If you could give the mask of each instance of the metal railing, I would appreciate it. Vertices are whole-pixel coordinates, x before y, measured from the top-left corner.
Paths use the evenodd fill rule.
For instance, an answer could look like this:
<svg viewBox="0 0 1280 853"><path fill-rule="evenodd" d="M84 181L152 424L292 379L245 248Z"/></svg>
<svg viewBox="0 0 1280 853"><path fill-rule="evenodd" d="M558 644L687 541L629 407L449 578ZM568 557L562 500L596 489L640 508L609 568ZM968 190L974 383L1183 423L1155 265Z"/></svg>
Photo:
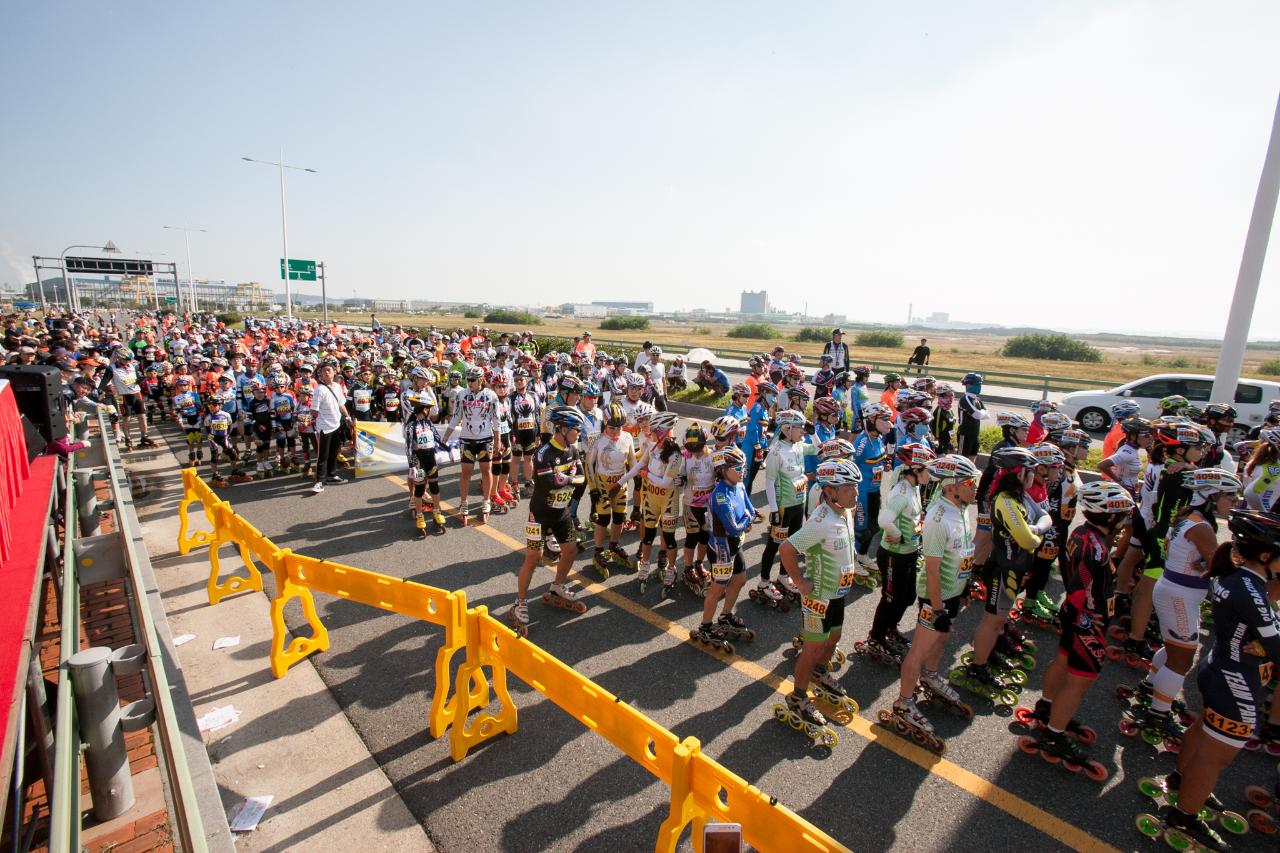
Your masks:
<svg viewBox="0 0 1280 853"><path fill-rule="evenodd" d="M53 853L77 853L81 848L82 816L81 771L85 746L81 732L90 721L79 721L68 659L80 651L80 584L118 577L127 582L129 607L136 642L145 650L141 667L146 695L154 704L153 743L167 790L166 802L175 832L175 847L194 853L234 849L221 808L215 814L202 814L201 804L183 737L182 722L195 723L189 707L181 718L173 695L186 696L171 679L171 668L177 670L171 649L161 642L155 612L163 613L139 529L127 474L106 415L99 412L91 447L68 456L67 467L62 569L58 582L61 622L60 670L57 691L57 714L54 725L55 747L49 850ZM104 507L113 510L114 531L98 534L98 511ZM98 504L93 482L106 482L109 494L106 501ZM195 747L205 756L198 733L194 733ZM129 717L132 706L119 710L121 717Z"/></svg>

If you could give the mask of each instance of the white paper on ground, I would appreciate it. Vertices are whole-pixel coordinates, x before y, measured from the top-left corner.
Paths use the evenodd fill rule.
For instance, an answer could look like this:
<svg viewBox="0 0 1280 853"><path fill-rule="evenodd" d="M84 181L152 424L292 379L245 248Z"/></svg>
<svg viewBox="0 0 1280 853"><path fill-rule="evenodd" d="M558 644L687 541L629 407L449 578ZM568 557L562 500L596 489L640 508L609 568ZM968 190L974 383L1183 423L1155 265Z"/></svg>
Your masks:
<svg viewBox="0 0 1280 853"><path fill-rule="evenodd" d="M174 638L172 643L176 646L180 646L196 638L195 634L186 633Z"/></svg>
<svg viewBox="0 0 1280 853"><path fill-rule="evenodd" d="M252 831L256 828L267 808L273 800L273 795L249 796L241 803L230 820L230 830L237 832Z"/></svg>
<svg viewBox="0 0 1280 853"><path fill-rule="evenodd" d="M198 729L202 732L216 730L238 721L241 713L232 705L214 708L204 715L198 718Z"/></svg>
<svg viewBox="0 0 1280 853"><path fill-rule="evenodd" d="M212 648L215 650L231 647L238 645L240 641L240 635L235 635L233 636L227 636L219 638L214 642Z"/></svg>

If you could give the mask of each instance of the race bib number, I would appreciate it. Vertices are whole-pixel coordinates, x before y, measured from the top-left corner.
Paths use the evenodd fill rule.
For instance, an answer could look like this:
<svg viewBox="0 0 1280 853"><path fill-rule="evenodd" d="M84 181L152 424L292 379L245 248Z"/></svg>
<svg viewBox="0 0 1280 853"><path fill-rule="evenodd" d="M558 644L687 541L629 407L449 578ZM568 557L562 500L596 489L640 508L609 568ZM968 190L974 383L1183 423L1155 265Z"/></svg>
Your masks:
<svg viewBox="0 0 1280 853"><path fill-rule="evenodd" d="M854 585L855 577L855 572L851 571L842 571L840 575L839 586L838 592L842 594L848 591Z"/></svg>
<svg viewBox="0 0 1280 853"><path fill-rule="evenodd" d="M990 529L991 525L991 518L989 514L977 513L976 521L978 528Z"/></svg>
<svg viewBox="0 0 1280 853"><path fill-rule="evenodd" d="M692 491L692 496L695 501L706 499L712 493L712 489L708 488L704 489L694 488Z"/></svg>
<svg viewBox="0 0 1280 853"><path fill-rule="evenodd" d="M1056 558L1059 552L1057 545L1046 543L1037 551L1037 557L1047 560L1051 560Z"/></svg>
<svg viewBox="0 0 1280 853"><path fill-rule="evenodd" d="M387 412L393 412L398 411L399 405L399 401L398 397L388 396L385 401L385 408Z"/></svg>
<svg viewBox="0 0 1280 853"><path fill-rule="evenodd" d="M817 614L820 618L824 618L827 612L829 604L826 600L805 596L802 600L802 607L806 613L812 612Z"/></svg>
<svg viewBox="0 0 1280 853"><path fill-rule="evenodd" d="M357 390L353 392L354 404L357 411L366 412L371 408L371 400L372 396L370 391L366 390Z"/></svg>
<svg viewBox="0 0 1280 853"><path fill-rule="evenodd" d="M794 491L798 494L802 494L807 490L808 480L804 477L793 479L792 484Z"/></svg>
<svg viewBox="0 0 1280 853"><path fill-rule="evenodd" d="M671 515L663 515L660 521L660 525L663 532L675 533L677 527L677 520L675 516Z"/></svg>
<svg viewBox="0 0 1280 853"><path fill-rule="evenodd" d="M802 620L804 633L821 634L823 630L823 623L827 610L828 605L826 601L805 597L802 604Z"/></svg>
<svg viewBox="0 0 1280 853"><path fill-rule="evenodd" d="M883 469L876 468L871 475L871 480L872 484L878 484L881 482L883 474Z"/></svg>
<svg viewBox="0 0 1280 853"><path fill-rule="evenodd" d="M423 430L416 433L415 445L418 450L427 450L434 449L435 445L434 435L428 430Z"/></svg>
<svg viewBox="0 0 1280 853"><path fill-rule="evenodd" d="M711 572L714 579L723 582L728 580L732 577L733 571L733 562L725 563L713 563L711 567Z"/></svg>
<svg viewBox="0 0 1280 853"><path fill-rule="evenodd" d="M522 417L517 420L516 429L522 431L527 431L535 428L535 420L531 417Z"/></svg>
<svg viewBox="0 0 1280 853"><path fill-rule="evenodd" d="M552 508L561 509L568 506L572 497L573 489L561 489L550 492L548 499L548 503Z"/></svg>
<svg viewBox="0 0 1280 853"><path fill-rule="evenodd" d="M542 529L540 524L535 522L527 522L525 526L526 536L527 540L532 543L540 543L542 540Z"/></svg>
<svg viewBox="0 0 1280 853"><path fill-rule="evenodd" d="M971 545L962 555L957 572L957 577L960 582L967 583L972 573L973 559L973 548Z"/></svg>

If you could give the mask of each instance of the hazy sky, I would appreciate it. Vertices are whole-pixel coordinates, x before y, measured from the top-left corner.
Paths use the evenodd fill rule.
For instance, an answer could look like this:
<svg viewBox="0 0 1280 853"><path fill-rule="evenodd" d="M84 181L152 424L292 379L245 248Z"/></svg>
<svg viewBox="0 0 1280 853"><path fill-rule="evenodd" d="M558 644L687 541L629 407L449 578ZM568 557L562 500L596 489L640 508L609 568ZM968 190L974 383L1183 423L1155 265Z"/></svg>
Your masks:
<svg viewBox="0 0 1280 853"><path fill-rule="evenodd" d="M162 224L205 226L191 244L196 277L279 284L280 214L276 171L238 158L285 159L320 171L288 176L290 255L327 262L331 295L471 299L530 305L624 297L652 299L659 309L737 307L739 290L766 288L781 309L844 313L854 320L903 321L909 303L959 319L1062 327L1222 334L1280 84L1280 4L1273 2L922 2L911 3L592 2L574 3L6 3L0 15L3 132L0 136L0 281L29 282L32 254L57 255L66 244L113 240L129 253L163 251L186 267L182 239ZM1280 258L1270 259L1251 336L1280 338Z"/></svg>

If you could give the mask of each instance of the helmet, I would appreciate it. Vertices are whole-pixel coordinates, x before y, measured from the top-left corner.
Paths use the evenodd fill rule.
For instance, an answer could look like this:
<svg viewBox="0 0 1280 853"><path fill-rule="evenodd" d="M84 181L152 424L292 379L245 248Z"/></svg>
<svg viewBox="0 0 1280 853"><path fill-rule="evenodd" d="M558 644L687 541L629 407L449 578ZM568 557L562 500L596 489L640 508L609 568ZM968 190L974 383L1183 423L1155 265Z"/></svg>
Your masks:
<svg viewBox="0 0 1280 853"><path fill-rule="evenodd" d="M567 365L571 364L571 356L567 353L560 353L557 359L557 363L560 365Z"/></svg>
<svg viewBox="0 0 1280 853"><path fill-rule="evenodd" d="M713 467L718 470L728 467L735 468L739 468L745 465L746 459L741 449L733 445L715 451L713 455Z"/></svg>
<svg viewBox="0 0 1280 853"><path fill-rule="evenodd" d="M1197 494L1208 496L1214 494L1224 493L1237 494L1242 488L1242 484L1238 477L1228 471L1217 468L1203 468L1185 472L1183 479L1184 486Z"/></svg>
<svg viewBox="0 0 1280 853"><path fill-rule="evenodd" d="M112 354L113 359L118 360L129 360L132 356L128 349L121 347L115 349Z"/></svg>
<svg viewBox="0 0 1280 853"><path fill-rule="evenodd" d="M990 457L992 463L1000 470L1013 470L1036 465L1037 461L1035 456L1025 448L1017 447L1006 447L993 452Z"/></svg>
<svg viewBox="0 0 1280 853"><path fill-rule="evenodd" d="M997 426L1015 429L1029 428L1030 422L1023 416L1019 414L1007 412L998 412L996 416Z"/></svg>
<svg viewBox="0 0 1280 853"><path fill-rule="evenodd" d="M651 355L659 356L662 355L663 351L661 347L656 345L650 347L649 351Z"/></svg>
<svg viewBox="0 0 1280 853"><path fill-rule="evenodd" d="M793 410L785 410L778 413L776 419L776 425L781 430L794 427L805 427L806 421L802 414Z"/></svg>
<svg viewBox="0 0 1280 853"><path fill-rule="evenodd" d="M711 428L712 435L718 440L723 441L728 440L740 427L740 422L734 417L729 415L725 415L718 418L712 423Z"/></svg>
<svg viewBox="0 0 1280 853"><path fill-rule="evenodd" d="M1157 404L1163 413L1177 413L1186 408L1189 404L1188 399L1181 395L1175 394L1164 397Z"/></svg>
<svg viewBox="0 0 1280 853"><path fill-rule="evenodd" d="M901 375L895 372L889 372L884 374L884 382L886 386L890 383L900 381L902 379Z"/></svg>
<svg viewBox="0 0 1280 853"><path fill-rule="evenodd" d="M1170 447L1198 447L1204 445L1204 438L1198 426L1190 423L1177 423L1168 425L1157 432L1157 436L1162 443Z"/></svg>
<svg viewBox="0 0 1280 853"><path fill-rule="evenodd" d="M1259 438L1274 447L1280 450L1280 429L1274 428L1263 428L1259 434Z"/></svg>
<svg viewBox="0 0 1280 853"><path fill-rule="evenodd" d="M856 485L861 481L861 475L857 466L849 459L834 458L821 462L817 468L816 479L819 486L833 486Z"/></svg>
<svg viewBox="0 0 1280 853"><path fill-rule="evenodd" d="M824 460L839 457L851 457L855 451L853 446L848 440L840 438L832 438L822 443L819 449L819 456L820 460Z"/></svg>
<svg viewBox="0 0 1280 853"><path fill-rule="evenodd" d="M691 451L696 451L700 450L705 446L707 438L706 434L701 426L694 421L686 429L684 441L684 446Z"/></svg>
<svg viewBox="0 0 1280 853"><path fill-rule="evenodd" d="M1247 542L1260 548L1275 551L1280 549L1280 514L1250 510L1236 510L1231 513L1228 522L1228 526L1236 542Z"/></svg>
<svg viewBox="0 0 1280 853"><path fill-rule="evenodd" d="M914 380L912 384L912 389L919 391L925 391L936 386L936 380L930 376L922 376Z"/></svg>
<svg viewBox="0 0 1280 853"><path fill-rule="evenodd" d="M599 385L593 381L588 381L583 383L582 396L589 397L598 398L601 394Z"/></svg>
<svg viewBox="0 0 1280 853"><path fill-rule="evenodd" d="M634 420L638 422L644 420L648 420L656 413L656 409L651 404L640 402L633 407L632 414Z"/></svg>
<svg viewBox="0 0 1280 853"><path fill-rule="evenodd" d="M189 386L193 379L188 375L178 375L175 379L175 386Z"/></svg>
<svg viewBox="0 0 1280 853"><path fill-rule="evenodd" d="M868 421L880 418L888 418L892 417L892 412L886 405L877 402L869 404L863 408L863 418Z"/></svg>
<svg viewBox="0 0 1280 853"><path fill-rule="evenodd" d="M930 414L926 409L918 407L913 407L900 412L899 417L902 421L908 424L920 424L929 421Z"/></svg>
<svg viewBox="0 0 1280 853"><path fill-rule="evenodd" d="M964 375L961 381L963 385L981 384L983 382L983 378L981 374L974 372L969 372Z"/></svg>
<svg viewBox="0 0 1280 853"><path fill-rule="evenodd" d="M1180 414L1192 421L1199 423L1203 423L1206 418L1205 410L1198 406L1190 403L1180 410Z"/></svg>
<svg viewBox="0 0 1280 853"><path fill-rule="evenodd" d="M447 375L448 380L460 380L463 378L463 374L457 370L450 370Z"/></svg>
<svg viewBox="0 0 1280 853"><path fill-rule="evenodd" d="M1275 415L1276 414L1280 414L1280 399L1277 399L1269 401L1268 406L1269 414Z"/></svg>
<svg viewBox="0 0 1280 853"><path fill-rule="evenodd" d="M1232 406L1220 403L1212 403L1205 407L1204 412L1205 416L1212 419L1227 418L1233 420L1237 419L1238 415L1237 410Z"/></svg>
<svg viewBox="0 0 1280 853"><path fill-rule="evenodd" d="M1065 455L1059 447L1051 443L1043 442L1032 446L1029 450L1038 465L1045 466L1057 466L1065 464Z"/></svg>
<svg viewBox="0 0 1280 853"><path fill-rule="evenodd" d="M288 378L282 374L276 374L271 377L269 383L271 388L287 388L289 383Z"/></svg>
<svg viewBox="0 0 1280 853"><path fill-rule="evenodd" d="M507 387L509 384L509 380L505 372L501 370L495 370L490 381L495 388L500 387Z"/></svg>
<svg viewBox="0 0 1280 853"><path fill-rule="evenodd" d="M617 403L611 403L604 412L604 424L608 427L620 427L624 425L626 421L626 415L625 411L621 405Z"/></svg>
<svg viewBox="0 0 1280 853"><path fill-rule="evenodd" d="M802 379L804 375L802 370L794 362L787 365L785 373L787 377Z"/></svg>
<svg viewBox="0 0 1280 853"><path fill-rule="evenodd" d="M807 403L810 396L807 390L799 387L787 388L787 395L789 399L795 399L800 401L803 403Z"/></svg>
<svg viewBox="0 0 1280 853"><path fill-rule="evenodd" d="M357 364L355 360L348 358L343 361L341 366L343 370L353 370L356 368Z"/></svg>
<svg viewBox="0 0 1280 853"><path fill-rule="evenodd" d="M1056 444L1061 448L1074 447L1088 447L1092 440L1089 435L1080 429L1069 428L1062 430L1052 432L1047 436L1048 440Z"/></svg>
<svg viewBox="0 0 1280 853"><path fill-rule="evenodd" d="M581 395L583 391L583 383L578 377L571 374L564 374L559 379L558 386L562 394L577 394Z"/></svg>
<svg viewBox="0 0 1280 853"><path fill-rule="evenodd" d="M744 383L738 383L732 386L731 391L732 395L740 395L746 397L751 397L751 390L749 386Z"/></svg>
<svg viewBox="0 0 1280 853"><path fill-rule="evenodd" d="M1041 415L1041 426L1048 432L1070 429L1073 422L1067 415L1057 411L1047 411Z"/></svg>
<svg viewBox="0 0 1280 853"><path fill-rule="evenodd" d="M1081 510L1085 512L1114 514L1119 513L1127 514L1133 510L1135 503L1131 494L1117 483L1105 480L1098 480L1084 485L1078 493L1078 503Z"/></svg>
<svg viewBox="0 0 1280 853"><path fill-rule="evenodd" d="M924 467L937 458L935 453L924 444L915 441L897 445L895 452L896 459L905 466L912 467Z"/></svg>
<svg viewBox="0 0 1280 853"><path fill-rule="evenodd" d="M513 374L513 378L518 379L522 378L526 379L530 378L530 374L528 370L522 367L521 367L514 370Z"/></svg>
<svg viewBox="0 0 1280 853"><path fill-rule="evenodd" d="M626 379L627 388L644 388L645 384L644 377L636 373L628 373Z"/></svg>
<svg viewBox="0 0 1280 853"><path fill-rule="evenodd" d="M651 431L662 432L670 432L676 424L677 420L677 416L672 412L663 412L659 411L651 415L649 426Z"/></svg>
<svg viewBox="0 0 1280 853"><path fill-rule="evenodd" d="M774 383L766 381L762 381L757 384L756 389L757 393L760 397L771 396L777 396L778 390Z"/></svg>
<svg viewBox="0 0 1280 853"><path fill-rule="evenodd" d="M865 381L869 376L871 371L870 367L865 365L860 365L852 368L852 372L855 377Z"/></svg>
<svg viewBox="0 0 1280 853"><path fill-rule="evenodd" d="M1030 409L1033 415L1037 414L1041 414L1057 410L1057 403L1046 399L1031 402Z"/></svg>
<svg viewBox="0 0 1280 853"><path fill-rule="evenodd" d="M1150 435L1153 430L1150 422L1140 417L1135 416L1123 420L1120 425L1124 435L1135 436Z"/></svg>
<svg viewBox="0 0 1280 853"><path fill-rule="evenodd" d="M944 482L950 480L978 479L981 474L974 463L966 457L958 454L948 454L937 458L928 464L928 468L933 479Z"/></svg>
<svg viewBox="0 0 1280 853"><path fill-rule="evenodd" d="M817 398L814 403L814 408L816 415L825 417L838 414L841 408L839 402L830 396Z"/></svg>
<svg viewBox="0 0 1280 853"><path fill-rule="evenodd" d="M416 379L428 379L430 378L427 371L419 367L415 367L409 373L410 377ZM367 367L365 371L368 371Z"/></svg>
<svg viewBox="0 0 1280 853"><path fill-rule="evenodd" d="M465 377L468 383L477 380L482 380L484 377L484 371L481 367L473 366L466 368Z"/></svg>
<svg viewBox="0 0 1280 853"><path fill-rule="evenodd" d="M752 356L748 361L748 366L752 368L756 367L763 366L764 362L759 356Z"/></svg>
<svg viewBox="0 0 1280 853"><path fill-rule="evenodd" d="M550 412L549 419L552 425L557 428L576 429L580 431L584 430L586 426L585 418L577 408L570 406L557 406Z"/></svg>

